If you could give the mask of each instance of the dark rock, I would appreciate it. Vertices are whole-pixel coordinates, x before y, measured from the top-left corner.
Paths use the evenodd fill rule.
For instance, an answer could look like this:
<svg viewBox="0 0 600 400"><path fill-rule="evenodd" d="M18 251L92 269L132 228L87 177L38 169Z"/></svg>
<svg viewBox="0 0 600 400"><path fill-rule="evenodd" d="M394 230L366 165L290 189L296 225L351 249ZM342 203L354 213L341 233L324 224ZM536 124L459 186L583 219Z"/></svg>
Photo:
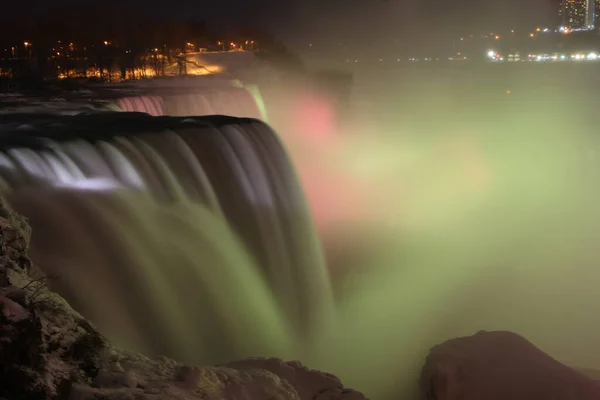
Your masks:
<svg viewBox="0 0 600 400"><path fill-rule="evenodd" d="M453 339L432 348L422 372L420 383L422 400L530 400L534 399L555 400L591 400L600 399L600 383L577 371L558 362L515 333L501 331L493 332L482 331L472 336Z"/></svg>
<svg viewBox="0 0 600 400"><path fill-rule="evenodd" d="M272 358L255 358L232 362L224 365L239 370L266 370L276 375L290 383L297 390L299 398L303 400L316 399L322 400L329 399L362 399L364 396L352 390L344 388L342 383L336 376L311 370L298 362L285 362L281 360Z"/></svg>

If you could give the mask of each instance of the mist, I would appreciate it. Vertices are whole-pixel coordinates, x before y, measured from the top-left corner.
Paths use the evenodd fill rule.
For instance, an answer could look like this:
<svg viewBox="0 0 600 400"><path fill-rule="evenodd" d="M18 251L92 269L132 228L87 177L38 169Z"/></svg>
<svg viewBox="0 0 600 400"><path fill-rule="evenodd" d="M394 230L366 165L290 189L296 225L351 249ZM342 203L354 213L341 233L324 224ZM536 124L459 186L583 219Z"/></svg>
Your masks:
<svg viewBox="0 0 600 400"><path fill-rule="evenodd" d="M355 68L352 111L339 125L324 117L321 136L299 141L287 126L278 126L288 146L297 165L328 255L339 306L339 327L323 334L309 364L333 372L375 398L416 391L417 374L430 347L449 338L472 334L480 330L509 330L524 336L553 357L571 366L598 368L600 356L592 350L599 347L600 325L593 316L600 305L597 237L600 229L600 214L596 204L599 193L598 140L593 133L598 122L589 82L595 82L593 68L567 69L537 67L509 70L487 66L452 70L385 69L365 66ZM313 113L313 125L321 114ZM300 119L292 124L300 131Z"/></svg>

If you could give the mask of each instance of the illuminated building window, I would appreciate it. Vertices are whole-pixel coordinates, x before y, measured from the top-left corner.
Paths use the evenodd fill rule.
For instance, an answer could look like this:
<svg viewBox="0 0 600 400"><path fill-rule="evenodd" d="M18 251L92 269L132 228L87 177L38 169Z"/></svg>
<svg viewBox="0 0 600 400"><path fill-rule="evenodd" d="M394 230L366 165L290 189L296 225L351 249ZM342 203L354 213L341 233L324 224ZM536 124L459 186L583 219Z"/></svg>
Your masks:
<svg viewBox="0 0 600 400"><path fill-rule="evenodd" d="M598 0L562 0L559 12L563 26L573 29L592 28L595 26L596 14L596 9Z"/></svg>

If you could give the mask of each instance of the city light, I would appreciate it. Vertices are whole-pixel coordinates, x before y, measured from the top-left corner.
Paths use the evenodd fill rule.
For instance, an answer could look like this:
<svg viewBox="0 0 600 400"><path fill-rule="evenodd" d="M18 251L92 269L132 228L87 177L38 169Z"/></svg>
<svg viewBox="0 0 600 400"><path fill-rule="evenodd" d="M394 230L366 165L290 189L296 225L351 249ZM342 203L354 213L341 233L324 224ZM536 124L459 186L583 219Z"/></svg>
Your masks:
<svg viewBox="0 0 600 400"><path fill-rule="evenodd" d="M488 57L491 61L504 61L504 56L503 58L500 54L493 50L489 50L487 53Z"/></svg>
<svg viewBox="0 0 600 400"><path fill-rule="evenodd" d="M574 31L588 31L594 29L596 21L596 14L597 2L592 0L576 1L571 0L562 2L560 11L559 11L564 27Z"/></svg>
<svg viewBox="0 0 600 400"><path fill-rule="evenodd" d="M376 57L372 61L377 62L402 61L425 62L466 60L468 55L469 60L483 59L487 61L512 63L523 62L545 63L571 61L600 61L600 46L590 48L582 43L580 51L567 52L557 46L562 34L584 32L594 28L587 19L584 24L576 24L563 18L561 26L532 25L529 29L511 28L504 30L465 33L453 39L453 48L442 54L434 54L430 57L416 57L396 55L382 58ZM88 64L86 70L97 68L93 57L88 56L95 51L112 52L116 54L132 54L131 50L121 46L121 39L111 36L112 41L103 40L88 49L84 46L78 46L66 39L62 45L60 39L40 50L45 51L49 60L53 60L53 68L57 68L60 63L63 70L67 69L67 59ZM180 48L167 48L166 44L156 48L148 47L135 56L144 59L160 60L161 65L164 64L163 57L170 55L198 52L255 50L254 41L249 38L230 38L207 45L199 43L191 37L181 43ZM17 40L12 48L7 45L4 51L6 59L19 58L34 60L37 53L39 42L35 37L28 37L28 41ZM507 39L511 42L501 49L492 49L502 45ZM492 47L482 54L480 45ZM315 42L305 44L312 48L319 47ZM358 63L359 59L349 58L347 62ZM29 40L37 41L35 49ZM527 51L538 53L527 57ZM574 41L583 36L576 35ZM539 45L545 48L534 48ZM100 72L101 75L109 72ZM367 61L360 59L361 63ZM145 71L143 75L149 75Z"/></svg>
<svg viewBox="0 0 600 400"><path fill-rule="evenodd" d="M508 54L506 61L509 62L532 62L539 63L572 61L600 61L600 52L593 51L588 53L580 52L573 53L569 56L565 54L555 53L548 53L528 54L526 58L521 59L519 52ZM488 59L495 62L500 62L506 59L493 50L489 50L486 54Z"/></svg>
<svg viewBox="0 0 600 400"><path fill-rule="evenodd" d="M203 63L201 69L190 63L181 68L181 55L194 52L213 53L252 51L266 50L261 43L239 33L225 41L219 41L219 45L208 36L202 36L203 28L198 27L199 33L189 32L178 32L173 34L178 38L168 45L166 38L156 37L149 41L124 45L127 41L123 37L104 34L104 40L101 35L95 42L89 43L84 42L87 27L83 26L84 31L76 33L83 35L78 38L74 32L72 37L44 37L48 34L39 30L14 38L2 37L0 49L0 79L17 77L33 68L45 79L98 78L102 81L113 82L135 79L144 79L156 76L179 75L203 75L225 72L224 66L209 67Z"/></svg>

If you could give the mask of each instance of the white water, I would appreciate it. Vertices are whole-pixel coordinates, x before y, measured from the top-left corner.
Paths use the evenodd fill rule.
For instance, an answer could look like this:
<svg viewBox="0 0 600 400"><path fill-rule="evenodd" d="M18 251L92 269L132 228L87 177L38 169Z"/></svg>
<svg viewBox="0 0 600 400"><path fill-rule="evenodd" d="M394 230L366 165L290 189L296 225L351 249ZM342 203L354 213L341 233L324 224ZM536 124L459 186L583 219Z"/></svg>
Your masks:
<svg viewBox="0 0 600 400"><path fill-rule="evenodd" d="M164 354L191 362L214 363L255 354L284 355L290 348L288 341L298 344L331 317L333 304L329 280L302 193L298 189L295 176L277 139L268 127L257 122L238 123L238 119L224 125L182 123L169 131L140 134L130 140L122 135L109 140L55 142L47 141L44 151L13 147L4 153L0 173L9 188L8 198L18 211L29 217L35 231L32 243L33 260L45 272L58 273L61 277L49 283L110 336L130 347L155 355ZM191 341L202 339L199 343L212 343L208 347L190 351ZM139 332L153 332L143 340Z"/></svg>
<svg viewBox="0 0 600 400"><path fill-rule="evenodd" d="M144 112L154 116L170 115L176 116L228 115L232 116L264 119L262 113L252 94L246 88L232 87L222 87L205 89L195 93L168 95L145 95L119 98L115 103L120 110L130 112Z"/></svg>

